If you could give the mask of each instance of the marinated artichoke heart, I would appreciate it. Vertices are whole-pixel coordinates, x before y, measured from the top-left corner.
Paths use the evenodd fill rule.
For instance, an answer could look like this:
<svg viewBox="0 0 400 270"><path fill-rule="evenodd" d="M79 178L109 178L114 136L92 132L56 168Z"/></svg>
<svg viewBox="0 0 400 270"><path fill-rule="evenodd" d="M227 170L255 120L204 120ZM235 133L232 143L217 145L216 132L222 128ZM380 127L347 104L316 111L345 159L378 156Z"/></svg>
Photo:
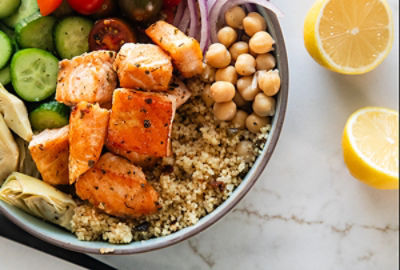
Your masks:
<svg viewBox="0 0 400 270"><path fill-rule="evenodd" d="M24 174L16 172L13 172L6 180L0 190L0 199L9 204L17 207L31 214L65 228L71 231L71 221L76 204L70 196L56 189L50 185L40 180Z"/></svg>
<svg viewBox="0 0 400 270"><path fill-rule="evenodd" d="M18 164L19 153L17 145L15 141L3 118L2 114L0 112L0 184L14 171L18 168Z"/></svg>
<svg viewBox="0 0 400 270"><path fill-rule="evenodd" d="M35 163L32 158L32 157L28 148L29 143L19 137L18 136L15 140L19 150L19 157L18 172L29 175L33 177L40 178L40 174L37 168Z"/></svg>
<svg viewBox="0 0 400 270"><path fill-rule="evenodd" d="M3 114L5 121L9 128L26 141L30 141L33 135L30 123L28 117L27 109L24 104L20 99L15 96L11 94L5 89L0 82L0 114Z"/></svg>

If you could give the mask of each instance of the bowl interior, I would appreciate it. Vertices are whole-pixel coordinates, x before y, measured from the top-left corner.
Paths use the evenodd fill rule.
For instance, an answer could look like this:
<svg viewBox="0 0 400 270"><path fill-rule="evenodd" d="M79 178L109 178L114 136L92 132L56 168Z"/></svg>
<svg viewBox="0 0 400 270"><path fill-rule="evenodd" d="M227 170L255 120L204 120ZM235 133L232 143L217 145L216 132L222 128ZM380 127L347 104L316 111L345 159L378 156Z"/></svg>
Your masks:
<svg viewBox="0 0 400 270"><path fill-rule="evenodd" d="M276 114L273 120L270 134L261 155L257 159L255 163L243 181L235 190L231 196L211 213L200 219L198 223L167 236L161 237L139 242L135 242L125 245L116 245L98 241L96 242L88 242L80 241L71 233L59 227L43 221L1 201L0 202L0 208L1 212L17 225L26 231L43 240L70 250L87 253L100 254L100 249L108 248L111 249L113 254L130 254L144 252L157 249L168 246L181 241L194 235L213 224L233 208L254 184L264 169L277 143L282 126L286 108L288 93L288 65L284 41L278 20L272 12L260 8L259 12L266 18L269 31L276 41L276 47L275 54L277 61L277 67L280 71L282 84L281 89L277 97L277 103Z"/></svg>

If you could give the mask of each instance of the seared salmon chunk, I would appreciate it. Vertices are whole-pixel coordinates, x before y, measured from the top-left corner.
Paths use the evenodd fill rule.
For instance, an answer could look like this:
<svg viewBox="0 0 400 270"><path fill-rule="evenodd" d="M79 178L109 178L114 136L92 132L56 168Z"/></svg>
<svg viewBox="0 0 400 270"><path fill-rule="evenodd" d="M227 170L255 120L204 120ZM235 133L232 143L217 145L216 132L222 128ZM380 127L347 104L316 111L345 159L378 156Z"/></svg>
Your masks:
<svg viewBox="0 0 400 270"><path fill-rule="evenodd" d="M164 21L158 21L146 29L146 33L152 40L152 41L158 45L170 55L174 63L177 68L186 79L202 73L203 69L203 55L198 41L186 35L174 26Z"/></svg>
<svg viewBox="0 0 400 270"><path fill-rule="evenodd" d="M112 67L116 55L115 52L109 51L96 51L75 57L70 60L62 60L59 64L58 82L56 92L56 100L68 105L75 105L81 101L103 104L112 101L112 94L117 85L117 76Z"/></svg>
<svg viewBox="0 0 400 270"><path fill-rule="evenodd" d="M118 75L121 87L157 91L168 91L168 86L172 77L173 67L169 56L157 46L152 44L142 44L126 43L121 48L114 63L114 68Z"/></svg>
<svg viewBox="0 0 400 270"><path fill-rule="evenodd" d="M175 112L175 100L162 93L156 93L137 91L123 88L115 90L113 98L113 103L106 144L109 149L120 149L120 151L135 152L141 155L146 155L156 157L162 157L171 155L170 142L170 135Z"/></svg>
<svg viewBox="0 0 400 270"><path fill-rule="evenodd" d="M80 177L78 179L75 186L77 195L83 200L87 200L96 207L111 215L121 217L135 218L145 215L151 214L157 211L159 207L158 198L158 194L151 185L147 183L145 176L141 169L135 166L123 158L114 155L110 153L106 153L100 159L96 165Z"/></svg>
<svg viewBox="0 0 400 270"><path fill-rule="evenodd" d="M38 134L33 136L32 140L29 144L29 149L32 157L44 181L52 185L68 185L68 166L69 146L68 139L69 127L66 126L58 129L47 129Z"/></svg>
<svg viewBox="0 0 400 270"><path fill-rule="evenodd" d="M130 150L126 150L119 147L117 147L112 144L107 144L106 146L109 151L120 156L124 157L130 161L135 165L139 166L143 168L149 168L155 165L159 158L147 155L145 155L139 154Z"/></svg>
<svg viewBox="0 0 400 270"><path fill-rule="evenodd" d="M100 108L98 104L94 105L83 101L79 103L72 111L70 119L69 142L69 149L70 153L69 160L69 183L73 184L78 177L94 166L100 157L103 146L105 141L109 119L109 111L105 109Z"/></svg>
<svg viewBox="0 0 400 270"><path fill-rule="evenodd" d="M176 78L175 77L170 85L167 94L176 99L176 108L178 108L187 102L191 96L192 95L190 91L182 81Z"/></svg>

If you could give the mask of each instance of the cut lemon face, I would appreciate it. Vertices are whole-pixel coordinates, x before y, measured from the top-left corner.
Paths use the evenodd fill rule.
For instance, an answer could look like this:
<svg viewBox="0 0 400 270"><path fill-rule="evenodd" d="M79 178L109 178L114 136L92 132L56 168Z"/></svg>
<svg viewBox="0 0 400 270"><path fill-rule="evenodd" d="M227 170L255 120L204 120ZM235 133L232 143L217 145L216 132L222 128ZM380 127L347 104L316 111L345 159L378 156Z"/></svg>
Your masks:
<svg viewBox="0 0 400 270"><path fill-rule="evenodd" d="M369 185L379 189L398 189L399 185L399 117L398 112L389 109L374 107L367 107L359 110L351 115L346 124L344 131L342 143L344 158L345 163L353 176L359 180Z"/></svg>
<svg viewBox="0 0 400 270"><path fill-rule="evenodd" d="M318 0L311 9L306 18L304 28L304 35L305 45L309 53L317 62L331 70L345 74L362 74L374 69L386 58L392 47L393 42L394 30L391 11L389 6L385 0Z"/></svg>

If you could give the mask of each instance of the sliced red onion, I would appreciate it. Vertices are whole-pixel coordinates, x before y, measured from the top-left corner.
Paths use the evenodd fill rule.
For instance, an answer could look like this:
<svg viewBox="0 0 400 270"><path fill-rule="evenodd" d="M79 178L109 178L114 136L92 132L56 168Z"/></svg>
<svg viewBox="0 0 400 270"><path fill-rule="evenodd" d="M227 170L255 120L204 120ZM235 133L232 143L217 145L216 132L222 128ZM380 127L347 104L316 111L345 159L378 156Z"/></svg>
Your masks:
<svg viewBox="0 0 400 270"><path fill-rule="evenodd" d="M215 4L218 0L207 0L209 9L208 13L209 11L209 15L211 11Z"/></svg>
<svg viewBox="0 0 400 270"><path fill-rule="evenodd" d="M198 32L199 28L198 25L198 18L196 2L195 0L188 0L188 5L190 16L190 21L189 36L195 37Z"/></svg>
<svg viewBox="0 0 400 270"><path fill-rule="evenodd" d="M220 15L225 13L228 9L234 6L246 4L256 4L270 10L275 13L278 17L282 17L283 13L274 5L270 1L264 0L218 0L214 6L211 10L210 17L210 21L214 23L211 24L211 40L213 43L218 41L217 36L217 29L219 25L220 21Z"/></svg>
<svg viewBox="0 0 400 270"><path fill-rule="evenodd" d="M255 6L252 4L247 3L245 4L244 5L246 9L249 13L251 12L255 12L256 10Z"/></svg>
<svg viewBox="0 0 400 270"><path fill-rule="evenodd" d="M183 14L182 18L178 25L178 27L182 32L186 33L186 31L189 25L190 21L190 14L188 8L185 8L185 10Z"/></svg>
<svg viewBox="0 0 400 270"><path fill-rule="evenodd" d="M208 13L208 1L206 0L198 0L200 10L201 26L201 31L200 46L203 52L204 53L207 49L209 44L210 38L210 27Z"/></svg>
<svg viewBox="0 0 400 270"><path fill-rule="evenodd" d="M187 5L185 4L188 2L184 1L181 1L178 6L176 12L176 14L174 18L173 24L176 26L178 26L182 18Z"/></svg>
<svg viewBox="0 0 400 270"><path fill-rule="evenodd" d="M221 10L223 7L229 0L217 0L214 5L211 9L210 11L210 15L209 19L211 23L211 40L213 43L218 42L217 35L217 30L219 27L219 20L221 12Z"/></svg>

